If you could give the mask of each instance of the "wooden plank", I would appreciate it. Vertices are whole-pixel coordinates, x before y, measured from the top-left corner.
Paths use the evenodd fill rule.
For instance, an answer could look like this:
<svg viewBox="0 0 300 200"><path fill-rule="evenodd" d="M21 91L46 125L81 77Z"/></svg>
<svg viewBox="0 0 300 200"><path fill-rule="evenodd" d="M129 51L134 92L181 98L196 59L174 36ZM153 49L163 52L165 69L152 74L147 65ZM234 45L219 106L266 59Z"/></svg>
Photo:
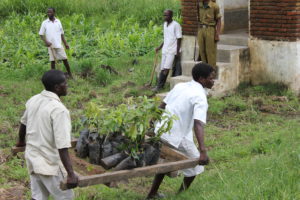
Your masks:
<svg viewBox="0 0 300 200"><path fill-rule="evenodd" d="M185 160L189 158L182 153L168 146L166 145L168 144L163 143L163 144L160 150L161 152L161 156L167 159L168 160L174 161Z"/></svg>
<svg viewBox="0 0 300 200"><path fill-rule="evenodd" d="M13 155L15 155L20 152L24 152L25 150L25 146L23 147L14 147L16 146L12 147L11 151Z"/></svg>
<svg viewBox="0 0 300 200"><path fill-rule="evenodd" d="M24 152L26 147L27 146L21 147L14 147L16 146L12 147L11 151L13 155L15 155L20 152ZM72 147L75 147L77 143L77 139L72 139L71 142Z"/></svg>
<svg viewBox="0 0 300 200"><path fill-rule="evenodd" d="M122 170L114 172L108 172L103 174L87 176L79 177L79 180L78 187L84 187L98 184L102 184L126 179L135 178L133 177L152 176L158 174L164 174L168 172L189 168L193 167L200 163L198 158L195 159L192 159L174 162L164 163L151 166L144 167L132 169L130 170ZM66 181L65 179L63 183L62 181L60 186L62 190L66 190L67 188Z"/></svg>
<svg viewBox="0 0 300 200"><path fill-rule="evenodd" d="M185 156L185 155L178 151L170 147L168 144L164 143L163 144L161 148L161 155L164 157L168 158L168 160L172 160L173 161L178 160L184 160L189 158ZM12 147L11 152L12 150L13 155L14 155L20 152L24 152L25 151L25 147ZM75 147L77 142L77 139L72 139L71 143L72 147Z"/></svg>
<svg viewBox="0 0 300 200"><path fill-rule="evenodd" d="M174 147L169 144L164 140L160 139L161 143L163 144L160 150L160 156L168 160L172 161L176 161L190 159L182 153L175 149L174 148ZM146 135L145 137L146 141L150 139L150 137Z"/></svg>

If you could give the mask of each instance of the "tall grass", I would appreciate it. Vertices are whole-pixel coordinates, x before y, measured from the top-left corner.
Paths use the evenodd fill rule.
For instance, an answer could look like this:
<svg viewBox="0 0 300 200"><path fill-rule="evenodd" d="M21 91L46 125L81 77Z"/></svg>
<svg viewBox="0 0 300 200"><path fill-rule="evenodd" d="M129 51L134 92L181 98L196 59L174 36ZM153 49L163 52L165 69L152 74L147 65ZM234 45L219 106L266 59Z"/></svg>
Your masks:
<svg viewBox="0 0 300 200"><path fill-rule="evenodd" d="M153 50L156 45L162 40L162 33L161 26L155 25L153 21L149 21L148 26L144 27L140 26L138 21L132 18L127 18L120 22L116 20L112 20L110 26L106 28L103 27L100 21L93 19L87 19L81 14L74 14L70 16L65 16L60 18L64 27L66 38L71 48L67 53L70 59L96 58L104 61L107 58L126 56L130 56L135 57L142 56ZM3 29L0 29L0 35L2 38L0 41L0 69L4 67L12 68L16 69L29 67L29 65L37 64L44 64L48 63L48 56L47 49L38 36L38 30L44 18L42 14L31 14L23 15L13 14L3 23Z"/></svg>
<svg viewBox="0 0 300 200"><path fill-rule="evenodd" d="M0 0L0 17L5 16L0 22L0 70L24 69L39 65L42 66L48 65L48 55L47 50L38 35L38 31L42 22L46 17L45 12L47 7L55 7L58 17L62 22L65 32L66 38L71 48L67 53L69 58L74 61L91 58L100 60L104 63L109 58L116 58L124 56L138 57L146 54L153 50L162 40L162 11L167 8L171 8L176 12L175 19L179 19L178 13L180 4L180 0L120 0L116 1L106 0L68 0L64 1L54 0Z"/></svg>
<svg viewBox="0 0 300 200"><path fill-rule="evenodd" d="M173 9L177 14L180 7L180 0L112 0L63 0L65 1L57 0L0 0L0 16L9 16L11 12L16 12L21 14L34 13L41 13L45 12L48 7L52 7L56 8L57 13L62 15L83 14L86 16L94 16L96 15L105 17L110 16L116 17L117 19L122 20L128 17L134 16L139 22L143 24L147 24L151 20L157 22L159 22L161 18L161 14L164 9L169 8Z"/></svg>

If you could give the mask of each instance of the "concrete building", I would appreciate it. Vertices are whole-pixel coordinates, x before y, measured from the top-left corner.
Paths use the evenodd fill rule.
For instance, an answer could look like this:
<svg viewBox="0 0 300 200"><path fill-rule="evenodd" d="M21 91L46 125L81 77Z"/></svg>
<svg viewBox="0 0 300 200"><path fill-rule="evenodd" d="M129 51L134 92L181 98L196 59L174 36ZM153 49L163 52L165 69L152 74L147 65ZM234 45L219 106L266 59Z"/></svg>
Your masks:
<svg viewBox="0 0 300 200"><path fill-rule="evenodd" d="M217 47L218 51L217 64L219 67L219 77L211 94L215 96L221 96L235 89L240 83L245 82L254 84L271 83L279 82L288 85L295 93L300 94L300 7L300 0L278 0L274 1L268 0L216 0L220 7L223 18L222 35ZM197 11L196 6L197 0L182 0L183 33L182 54L182 61L183 75L178 77L171 78L170 82L171 87L180 82L191 80L191 70L195 63L194 56L195 37L197 29ZM198 52L198 47L196 47L196 55Z"/></svg>

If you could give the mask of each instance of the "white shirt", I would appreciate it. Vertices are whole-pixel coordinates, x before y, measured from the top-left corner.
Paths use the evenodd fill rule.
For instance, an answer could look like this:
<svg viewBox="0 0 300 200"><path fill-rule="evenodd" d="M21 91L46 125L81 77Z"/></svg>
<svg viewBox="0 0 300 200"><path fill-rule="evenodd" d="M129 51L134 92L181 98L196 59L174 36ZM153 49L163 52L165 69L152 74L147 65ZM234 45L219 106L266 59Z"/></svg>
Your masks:
<svg viewBox="0 0 300 200"><path fill-rule="evenodd" d="M181 27L179 23L173 20L167 27L167 22L164 23L164 44L162 49L162 53L165 54L169 54L176 55L177 53L177 39L182 38L182 32Z"/></svg>
<svg viewBox="0 0 300 200"><path fill-rule="evenodd" d="M177 148L180 144L183 139L186 139L193 142L193 131L194 119L200 120L204 124L206 124L206 120L208 107L206 92L200 83L193 80L186 83L180 83L175 86L168 94L164 100L166 104L166 111L172 115L176 115L178 119L173 121L173 125L169 133L164 133L161 137L162 139L167 141L168 143ZM160 127L163 122L156 124L156 130Z"/></svg>
<svg viewBox="0 0 300 200"><path fill-rule="evenodd" d="M59 169L65 171L59 156L58 149L67 148L71 148L71 123L69 111L67 109L61 102L58 96L54 93L44 90L39 94L32 97L27 101L25 113L21 119L22 124L26 125L26 144L25 157L28 169L30 173L35 172L33 173L44 175L58 175Z"/></svg>
<svg viewBox="0 0 300 200"><path fill-rule="evenodd" d="M59 19L55 18L56 19L52 22L50 19L46 19L42 24L39 33L39 35L45 35L47 41L51 42L52 44L51 48L62 48L62 43L61 45L62 40L61 39L61 35L64 34L63 28L61 23Z"/></svg>

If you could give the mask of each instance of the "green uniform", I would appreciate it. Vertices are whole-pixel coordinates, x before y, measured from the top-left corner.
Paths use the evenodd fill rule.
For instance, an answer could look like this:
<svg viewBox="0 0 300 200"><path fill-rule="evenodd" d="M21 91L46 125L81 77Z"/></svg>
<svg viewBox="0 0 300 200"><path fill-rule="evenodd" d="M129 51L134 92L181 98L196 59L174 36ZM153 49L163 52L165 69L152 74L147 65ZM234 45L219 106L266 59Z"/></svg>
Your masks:
<svg viewBox="0 0 300 200"><path fill-rule="evenodd" d="M209 1L208 5L205 7L203 3L204 2L200 2L199 7L199 23L198 38L199 52L201 60L202 61L207 63L214 67L216 66L216 62L217 44L215 41L215 33L217 21L221 18L219 6L214 2L213 1Z"/></svg>

